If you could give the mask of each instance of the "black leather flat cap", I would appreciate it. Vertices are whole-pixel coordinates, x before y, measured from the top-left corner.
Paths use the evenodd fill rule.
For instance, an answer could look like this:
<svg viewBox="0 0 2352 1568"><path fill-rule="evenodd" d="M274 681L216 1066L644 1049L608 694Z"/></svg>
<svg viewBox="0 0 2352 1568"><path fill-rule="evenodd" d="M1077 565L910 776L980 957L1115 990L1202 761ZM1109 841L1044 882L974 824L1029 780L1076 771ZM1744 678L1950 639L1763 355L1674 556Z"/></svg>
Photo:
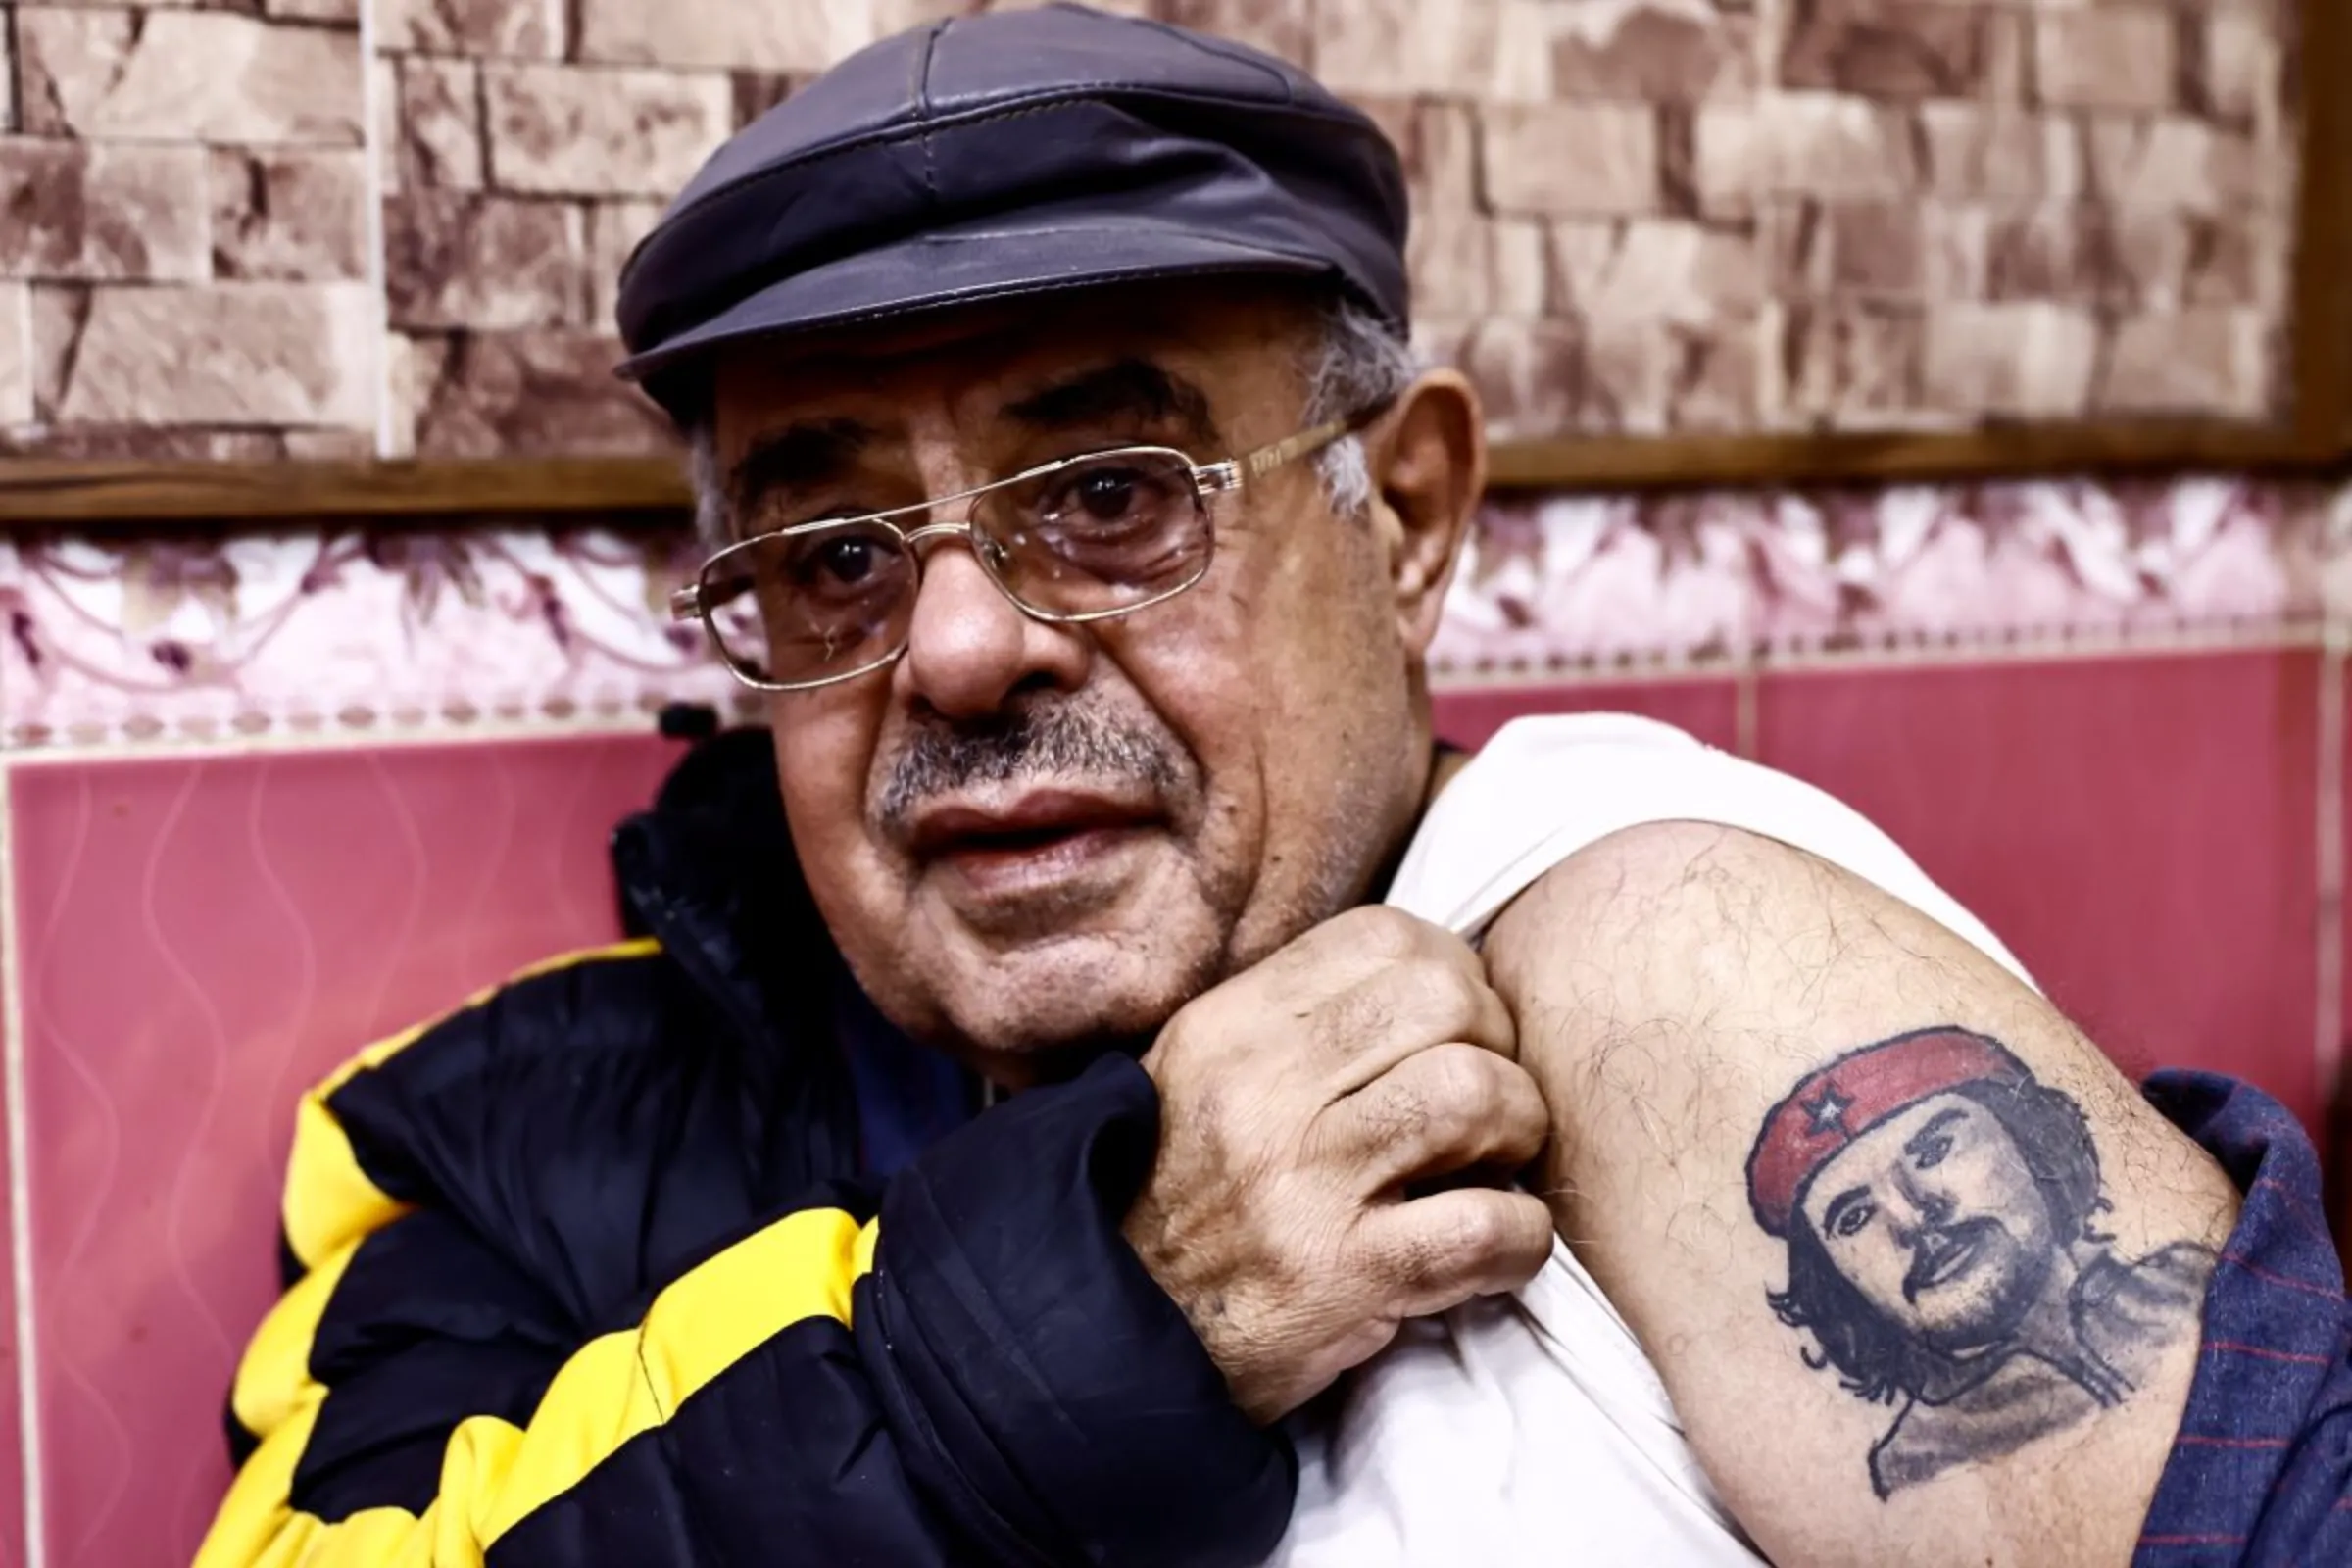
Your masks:
<svg viewBox="0 0 2352 1568"><path fill-rule="evenodd" d="M714 153L623 268L616 316L630 357L621 367L683 422L701 408L708 352L746 339L880 320L956 305L1129 281L1224 273L1325 278L1402 329L1409 311L1403 253L1408 214L1397 154L1372 122L1293 67L1247 47L1165 24L1057 5L951 21L889 38L851 57L753 123Z"/></svg>

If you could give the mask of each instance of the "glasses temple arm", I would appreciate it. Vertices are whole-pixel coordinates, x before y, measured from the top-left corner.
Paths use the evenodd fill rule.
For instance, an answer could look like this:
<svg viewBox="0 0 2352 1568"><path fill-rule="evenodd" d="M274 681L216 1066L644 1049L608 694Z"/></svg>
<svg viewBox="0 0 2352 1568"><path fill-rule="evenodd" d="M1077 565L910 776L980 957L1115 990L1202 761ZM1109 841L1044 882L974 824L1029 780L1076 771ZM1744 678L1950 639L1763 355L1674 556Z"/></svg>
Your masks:
<svg viewBox="0 0 2352 1568"><path fill-rule="evenodd" d="M1233 466L1242 481L1253 480L1280 466L1319 451L1367 426L1387 412L1395 400L1383 398L1346 416L1310 428L1234 459Z"/></svg>

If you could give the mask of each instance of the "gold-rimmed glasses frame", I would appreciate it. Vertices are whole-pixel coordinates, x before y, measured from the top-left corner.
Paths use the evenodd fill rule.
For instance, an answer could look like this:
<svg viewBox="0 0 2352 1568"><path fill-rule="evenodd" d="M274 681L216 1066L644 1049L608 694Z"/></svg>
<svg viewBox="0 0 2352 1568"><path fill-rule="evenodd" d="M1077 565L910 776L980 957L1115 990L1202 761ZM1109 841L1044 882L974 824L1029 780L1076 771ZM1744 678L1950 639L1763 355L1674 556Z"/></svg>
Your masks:
<svg viewBox="0 0 2352 1568"><path fill-rule="evenodd" d="M1362 426L1376 411L1315 426L1237 457L1200 465L1179 449L1149 443L1095 450L1059 459L979 486L886 511L811 521L751 535L707 557L693 582L672 592L668 602L673 620L699 620L735 680L754 689L777 692L808 691L851 680L892 664L905 655L908 631L900 626L884 651L848 668L783 681L735 650L717 620L724 603L714 601L713 583L723 581L730 566L786 541L884 531L906 557L907 576L889 603L892 614L920 591L926 542L961 536L998 591L1026 616L1050 624L1082 624L1118 618L1165 602L1193 588L1205 576L1214 558L1213 498L1242 488L1283 466L1317 452ZM985 498L1021 485L1036 485L1071 471L1126 459L1161 461L1187 481L1202 536L1199 560L1186 565L1182 576L1136 599L1096 609L1063 610L1032 603L1006 579L1014 552L980 521ZM963 520L904 526L898 519L930 514L963 503ZM1117 584L1098 576L1105 588Z"/></svg>

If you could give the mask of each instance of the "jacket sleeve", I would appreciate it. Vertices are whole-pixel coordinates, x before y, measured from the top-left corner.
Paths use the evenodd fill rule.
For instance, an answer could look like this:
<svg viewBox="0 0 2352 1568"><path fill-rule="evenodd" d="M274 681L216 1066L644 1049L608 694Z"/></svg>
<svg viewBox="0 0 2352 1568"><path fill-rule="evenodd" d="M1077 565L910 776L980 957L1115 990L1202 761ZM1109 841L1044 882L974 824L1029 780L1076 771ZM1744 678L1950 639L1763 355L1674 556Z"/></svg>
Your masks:
<svg viewBox="0 0 2352 1568"><path fill-rule="evenodd" d="M379 1213L373 1229L332 1242L279 1302L245 1355L232 1398L235 1423L255 1439L196 1568L304 1563L318 1568L755 1564L1244 1564L1261 1560L1285 1527L1297 1477L1288 1447L1246 1421L1181 1315L1127 1250L1118 1225L1153 1155L1158 1105L1147 1075L1117 1058L987 1112L895 1177L877 1204L824 1203L781 1215L669 1282L640 1320L578 1343L553 1298L452 1216L428 1207Z"/></svg>

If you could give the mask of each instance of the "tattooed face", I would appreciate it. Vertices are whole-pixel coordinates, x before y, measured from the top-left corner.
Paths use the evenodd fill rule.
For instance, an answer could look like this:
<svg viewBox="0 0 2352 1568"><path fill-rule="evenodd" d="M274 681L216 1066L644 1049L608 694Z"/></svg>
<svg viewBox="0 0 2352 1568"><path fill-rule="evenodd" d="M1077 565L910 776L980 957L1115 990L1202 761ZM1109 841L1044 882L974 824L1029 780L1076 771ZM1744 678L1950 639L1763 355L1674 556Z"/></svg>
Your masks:
<svg viewBox="0 0 2352 1568"><path fill-rule="evenodd" d="M2013 1335L2046 1284L2060 1250L2050 1211L2019 1148L1998 1119L1972 1099L1946 1092L1920 1101L1872 1127L1821 1167L1805 1191L1801 1212L1838 1272L1886 1318L1939 1351L1958 1355Z"/></svg>

